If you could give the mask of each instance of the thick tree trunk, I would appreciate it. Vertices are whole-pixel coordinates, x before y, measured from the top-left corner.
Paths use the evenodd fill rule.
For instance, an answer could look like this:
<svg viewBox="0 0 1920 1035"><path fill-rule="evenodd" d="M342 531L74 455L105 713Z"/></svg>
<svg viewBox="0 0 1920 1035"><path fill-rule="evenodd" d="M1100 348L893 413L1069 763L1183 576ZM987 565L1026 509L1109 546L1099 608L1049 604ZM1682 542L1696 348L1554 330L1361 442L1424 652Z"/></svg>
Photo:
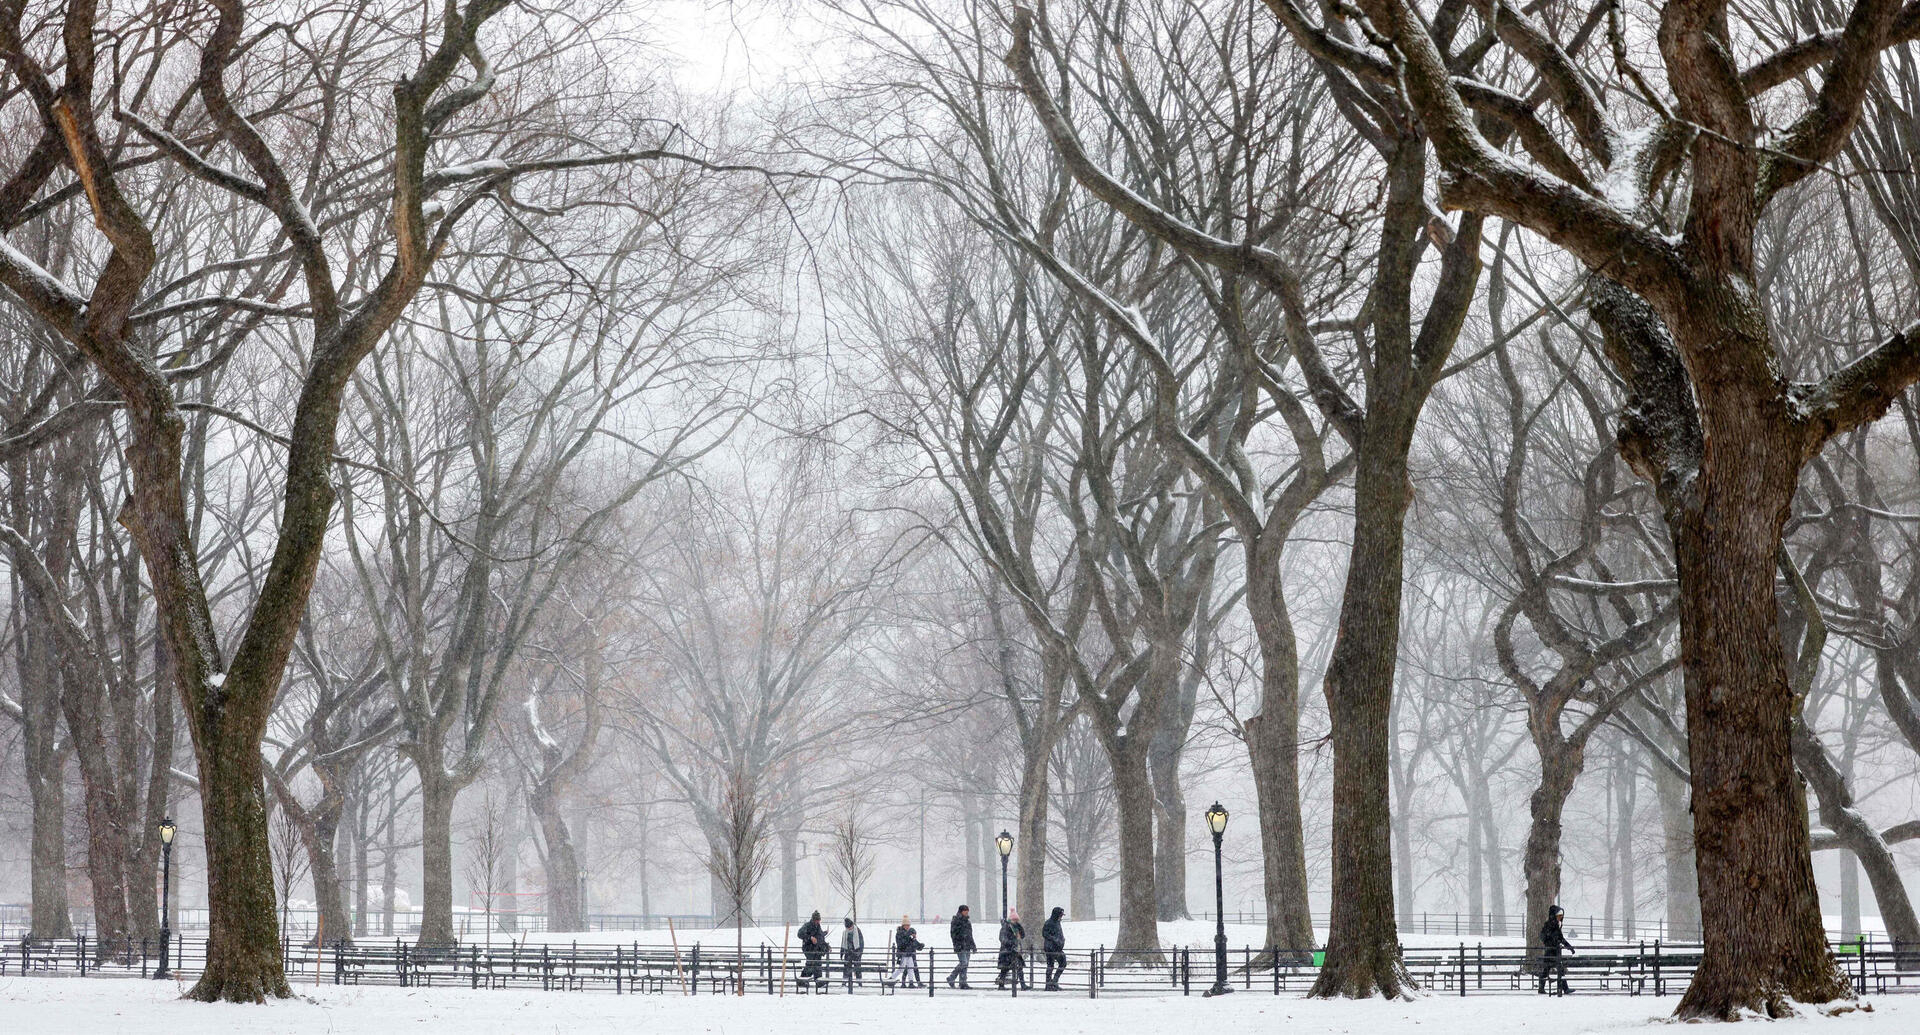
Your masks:
<svg viewBox="0 0 1920 1035"><path fill-rule="evenodd" d="M1243 723L1256 793L1257 819L1263 854L1263 890L1267 916L1265 946L1271 962L1310 962L1315 943L1308 892L1303 825L1299 799L1297 706L1289 707L1290 693L1277 691L1269 674L1261 713Z"/></svg>
<svg viewBox="0 0 1920 1035"><path fill-rule="evenodd" d="M452 947L458 941L452 922L453 872L452 845L452 814L457 793L452 778L437 769L437 751L424 754L429 763L418 767L420 781L422 876L421 924L417 944L423 948Z"/></svg>
<svg viewBox="0 0 1920 1035"><path fill-rule="evenodd" d="M1155 824L1156 916L1161 921L1190 919L1186 895L1186 850L1187 808L1179 773L1180 747L1185 741L1187 729L1183 722L1175 729L1162 729L1156 736L1147 762L1154 792Z"/></svg>
<svg viewBox="0 0 1920 1035"><path fill-rule="evenodd" d="M1530 798L1530 822L1523 863L1526 886L1525 934L1530 958L1537 958L1543 948L1539 937L1550 910L1560 896L1562 824L1564 808L1584 765L1584 746L1564 740L1557 731L1536 727L1534 742L1540 758L1540 780Z"/></svg>
<svg viewBox="0 0 1920 1035"><path fill-rule="evenodd" d="M187 997L202 1001L258 1002L291 996L281 962L264 781L257 737L225 738L218 726L202 732L218 738L198 744L210 924L207 968Z"/></svg>
<svg viewBox="0 0 1920 1035"><path fill-rule="evenodd" d="M1049 784L1051 752L1055 738L1051 734L1042 736L1035 732L1026 748L1022 771L1014 864L1016 870L1012 892L1015 906L1032 925L1046 915L1045 894L1046 859L1049 833ZM997 854L989 837L988 848Z"/></svg>
<svg viewBox="0 0 1920 1035"><path fill-rule="evenodd" d="M552 932L577 932L586 930L583 904L580 895L580 864L570 831L561 810L550 794L541 793L537 790L529 795L529 804L540 827L542 839L546 847L544 863L545 868L548 930Z"/></svg>
<svg viewBox="0 0 1920 1035"><path fill-rule="evenodd" d="M1666 940L1688 942L1700 939L1700 909L1693 849L1692 818L1688 798L1687 782L1671 770L1663 766L1654 768L1654 780L1661 807L1663 843L1663 888L1665 900Z"/></svg>
<svg viewBox="0 0 1920 1035"><path fill-rule="evenodd" d="M1154 807L1152 786L1142 748L1134 740L1123 738L1118 750L1108 752L1113 770L1117 814L1120 899L1118 932L1114 949L1115 956L1126 962L1143 962L1159 959L1156 881L1153 831Z"/></svg>
<svg viewBox="0 0 1920 1035"><path fill-rule="evenodd" d="M119 799L120 788L107 739L104 687L77 679L70 673L62 673L62 706L82 780L87 840L87 867L94 907L94 942L102 955L123 950L130 935L126 874L127 810Z"/></svg>
<svg viewBox="0 0 1920 1035"><path fill-rule="evenodd" d="M316 909L320 923L315 938L324 938L328 943L351 940L351 925L335 850L339 823L339 807L325 807L313 818L314 836L306 844L311 879L314 887Z"/></svg>
<svg viewBox="0 0 1920 1035"><path fill-rule="evenodd" d="M1482 936L1486 933L1484 928L1485 908L1485 875L1481 826L1478 822L1474 805L1474 795L1470 794L1465 819L1467 837L1465 847L1467 866L1466 880L1468 896L1468 935Z"/></svg>
<svg viewBox="0 0 1920 1035"><path fill-rule="evenodd" d="M1843 849L1838 853L1838 865L1840 873L1841 922L1841 936L1843 941L1856 941L1862 934L1860 867L1851 850Z"/></svg>
<svg viewBox="0 0 1920 1035"><path fill-rule="evenodd" d="M1263 859L1263 893L1267 917L1264 947L1270 962L1310 963L1315 943L1309 898L1299 780L1299 676L1296 638L1284 595L1276 549L1248 549L1245 606L1255 631L1261 658L1262 694L1259 713L1242 724L1253 779Z"/></svg>
<svg viewBox="0 0 1920 1035"><path fill-rule="evenodd" d="M1798 703L1789 682L1776 595L1777 555L1801 460L1801 430L1767 385L1759 398L1745 384L1708 381L1695 374L1707 450L1692 485L1670 510L1669 523L1677 563L1696 856L1705 946L1702 961L1676 1012L1677 1016L1731 1019L1749 1011L1778 1017L1792 1012L1792 1003L1821 1003L1853 995L1827 946L1813 874L1804 788L1794 769L1791 730ZM1716 350L1703 343L1682 353L1710 355Z"/></svg>
<svg viewBox="0 0 1920 1035"><path fill-rule="evenodd" d="M73 937L67 889L64 773L62 764L36 763L35 752L29 750L26 775L32 807L30 861L31 906L28 937L37 940L69 939ZM60 758L60 753L44 752L41 757Z"/></svg>
<svg viewBox="0 0 1920 1035"><path fill-rule="evenodd" d="M1404 517L1411 496L1405 460L1411 429L1391 429L1384 418L1375 419L1361 439L1354 491L1354 531L1337 636L1324 681L1333 751L1331 906L1324 964L1310 995L1321 998L1402 997L1416 988L1400 960L1394 905L1388 748L1403 585Z"/></svg>
<svg viewBox="0 0 1920 1035"><path fill-rule="evenodd" d="M1630 760L1623 753L1616 761L1614 785L1615 795L1615 836L1614 854L1618 871L1618 896L1622 938L1630 940L1636 937L1637 911L1637 887L1632 840L1636 799L1633 767Z"/></svg>

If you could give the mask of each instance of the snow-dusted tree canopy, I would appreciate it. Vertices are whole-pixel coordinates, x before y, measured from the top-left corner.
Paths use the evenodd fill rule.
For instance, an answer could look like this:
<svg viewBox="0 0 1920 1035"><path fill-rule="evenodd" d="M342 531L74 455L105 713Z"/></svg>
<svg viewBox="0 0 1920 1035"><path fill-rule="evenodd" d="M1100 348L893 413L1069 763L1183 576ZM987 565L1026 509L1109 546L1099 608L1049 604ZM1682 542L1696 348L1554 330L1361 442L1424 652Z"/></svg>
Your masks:
<svg viewBox="0 0 1920 1035"><path fill-rule="evenodd" d="M1858 995L1829 941L1920 935L1920 291L1920 0L1730 4L1720 0L1177 0L686 2L209 0L191 4L25 0L0 15L0 942L88 937L101 954L186 930L211 938L194 999L285 998L282 941L403 940L427 950L500 938L676 924L746 938L810 916L866 918L876 948L904 912L931 944L965 901L987 945L1004 904L1038 927L1056 905L1141 962L1188 944L1223 905L1259 967L1310 967L1318 998L1412 996L1409 937L1508 938L1536 953L1556 905L1593 936L1700 946L1681 1017L1779 1016ZM178 822L163 919L159 823ZM1201 814L1217 800L1231 816L1217 841Z"/></svg>

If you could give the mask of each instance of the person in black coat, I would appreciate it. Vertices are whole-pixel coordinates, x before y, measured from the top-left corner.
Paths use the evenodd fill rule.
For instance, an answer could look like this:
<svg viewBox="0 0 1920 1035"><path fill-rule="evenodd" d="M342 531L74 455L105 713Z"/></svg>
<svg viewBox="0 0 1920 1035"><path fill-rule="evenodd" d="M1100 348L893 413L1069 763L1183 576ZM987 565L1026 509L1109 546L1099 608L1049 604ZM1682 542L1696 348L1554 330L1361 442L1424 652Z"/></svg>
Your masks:
<svg viewBox="0 0 1920 1035"><path fill-rule="evenodd" d="M957 961L956 965L946 978L946 982L950 988L970 989L968 982L969 957L978 949L973 935L969 907L963 904L958 907L950 923L950 938Z"/></svg>
<svg viewBox="0 0 1920 1035"><path fill-rule="evenodd" d="M917 961L917 952L925 946L919 940L908 916L903 915L901 923L894 933L893 944L895 955L895 965L887 984L892 985L904 984L908 987L919 987L920 979Z"/></svg>
<svg viewBox="0 0 1920 1035"><path fill-rule="evenodd" d="M1045 990L1060 991L1059 981L1067 966L1064 933L1062 923L1065 913L1063 907L1054 907L1042 928L1042 940L1046 964Z"/></svg>
<svg viewBox="0 0 1920 1035"><path fill-rule="evenodd" d="M1023 964L1023 947L1025 932L1017 910L1010 910L1007 918L1003 919L999 933L998 975L995 987L1004 989L1009 980L1015 981L1022 990L1029 990L1032 986L1025 980Z"/></svg>
<svg viewBox="0 0 1920 1035"><path fill-rule="evenodd" d="M1563 996L1571 993L1571 989L1566 979L1567 968L1562 955L1563 951L1570 954L1576 951L1564 935L1562 927L1563 910L1558 905L1550 907L1548 918L1542 926L1540 937L1543 954L1539 971L1538 994L1546 994L1548 976L1551 971L1557 979L1557 993Z"/></svg>
<svg viewBox="0 0 1920 1035"><path fill-rule="evenodd" d="M844 927L841 942L841 959L846 980L850 985L862 983L859 975L861 959L864 953L864 935L852 918L843 918Z"/></svg>
<svg viewBox="0 0 1920 1035"><path fill-rule="evenodd" d="M802 925L798 932L800 947L806 962L799 979L798 990L804 992L807 988L809 979L813 980L815 991L825 991L828 985L825 975L824 962L830 950L830 945L821 922L821 914L814 910L808 922Z"/></svg>

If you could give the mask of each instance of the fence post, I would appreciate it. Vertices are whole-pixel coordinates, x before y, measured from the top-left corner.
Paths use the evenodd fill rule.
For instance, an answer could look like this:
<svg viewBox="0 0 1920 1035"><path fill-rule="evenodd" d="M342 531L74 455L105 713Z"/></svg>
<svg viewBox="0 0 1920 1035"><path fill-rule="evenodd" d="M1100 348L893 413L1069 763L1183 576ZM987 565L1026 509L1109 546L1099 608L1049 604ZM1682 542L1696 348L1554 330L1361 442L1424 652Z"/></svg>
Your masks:
<svg viewBox="0 0 1920 1035"><path fill-rule="evenodd" d="M1183 995L1190 995L1190 981L1191 973L1189 948L1182 948L1177 965L1180 975Z"/></svg>
<svg viewBox="0 0 1920 1035"><path fill-rule="evenodd" d="M401 987L408 987L410 980L407 964L407 948L404 943L396 938L395 947L395 958L399 973Z"/></svg>
<svg viewBox="0 0 1920 1035"><path fill-rule="evenodd" d="M1459 948L1457 971L1460 997L1466 997L1466 963L1464 942L1461 942Z"/></svg>
<svg viewBox="0 0 1920 1035"><path fill-rule="evenodd" d="M935 994L936 977L938 969L937 962L937 950L929 947L927 951L927 961L928 965L924 976L928 997L932 998Z"/></svg>
<svg viewBox="0 0 1920 1035"><path fill-rule="evenodd" d="M697 996L700 974L700 944L696 942L693 947L691 964L692 974L692 994Z"/></svg>
<svg viewBox="0 0 1920 1035"><path fill-rule="evenodd" d="M336 941L334 957L334 984L338 985L342 983L343 956L344 938Z"/></svg>
<svg viewBox="0 0 1920 1035"><path fill-rule="evenodd" d="M1664 996L1661 962L1661 939L1655 939L1653 950L1653 976L1656 996Z"/></svg>
<svg viewBox="0 0 1920 1035"><path fill-rule="evenodd" d="M1484 990L1484 942L1476 944L1476 990Z"/></svg>
<svg viewBox="0 0 1920 1035"><path fill-rule="evenodd" d="M1867 974L1867 946L1866 937L1863 933L1857 937L1857 942L1859 965L1859 983L1856 989L1856 993L1862 995L1866 994Z"/></svg>

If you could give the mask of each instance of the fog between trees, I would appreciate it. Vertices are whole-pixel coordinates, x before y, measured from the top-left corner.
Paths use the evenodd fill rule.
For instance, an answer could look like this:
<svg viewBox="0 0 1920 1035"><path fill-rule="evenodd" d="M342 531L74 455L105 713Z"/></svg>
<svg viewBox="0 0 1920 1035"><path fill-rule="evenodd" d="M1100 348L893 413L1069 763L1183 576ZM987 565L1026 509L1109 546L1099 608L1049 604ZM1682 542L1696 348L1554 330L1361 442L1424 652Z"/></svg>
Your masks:
<svg viewBox="0 0 1920 1035"><path fill-rule="evenodd" d="M100 5L74 0L0 9L6 80L0 192L0 534L8 577L0 691L0 893L36 939L90 931L101 951L158 934L156 824L181 822L175 887L213 922L201 999L285 996L279 938L409 938L430 947L525 929L589 930L604 913L677 914L703 928L994 907L1000 830L1012 833L1011 899L1027 915L1117 916L1122 957L1170 948L1159 923L1212 913L1203 808L1226 803L1227 907L1265 920L1260 964L1323 962L1315 996L1410 995L1396 945L1439 913L1458 937L1533 937L1555 902L1614 936L1704 943L1681 1016L1775 1015L1854 994L1826 949L1829 934L1920 942L1911 900L1920 723L1919 109L1917 0L1821 5L1202 2L998 4L935 0L677 6L529 3Z"/></svg>

